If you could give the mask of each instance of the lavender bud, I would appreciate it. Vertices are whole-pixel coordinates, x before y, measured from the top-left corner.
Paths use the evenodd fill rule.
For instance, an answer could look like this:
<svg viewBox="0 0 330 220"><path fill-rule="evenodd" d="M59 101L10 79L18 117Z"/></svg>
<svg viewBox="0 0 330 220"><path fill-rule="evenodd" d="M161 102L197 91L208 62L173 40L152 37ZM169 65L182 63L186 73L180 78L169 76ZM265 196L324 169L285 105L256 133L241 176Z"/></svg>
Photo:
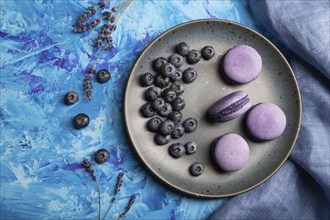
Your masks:
<svg viewBox="0 0 330 220"><path fill-rule="evenodd" d="M118 9L116 6L111 9L112 12L116 12Z"/></svg>
<svg viewBox="0 0 330 220"><path fill-rule="evenodd" d="M110 18L110 22L113 23L115 20L115 16L111 16Z"/></svg>

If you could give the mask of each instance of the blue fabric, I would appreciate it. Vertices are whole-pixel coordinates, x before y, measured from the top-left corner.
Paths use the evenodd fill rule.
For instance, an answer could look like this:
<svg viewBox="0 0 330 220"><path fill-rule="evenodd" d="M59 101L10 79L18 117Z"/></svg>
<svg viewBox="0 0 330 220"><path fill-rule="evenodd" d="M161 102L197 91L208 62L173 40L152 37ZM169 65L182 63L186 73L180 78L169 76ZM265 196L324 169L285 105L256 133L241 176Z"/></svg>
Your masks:
<svg viewBox="0 0 330 220"><path fill-rule="evenodd" d="M329 1L251 1L250 5L255 18L270 32L275 36L293 52L290 64L297 78L301 93L303 112L301 130L294 149L289 159L283 166L270 180L253 190L230 199L226 204L222 206L211 216L211 220L220 219L329 219L330 195L330 88L330 62L329 58L330 26L330 6Z"/></svg>

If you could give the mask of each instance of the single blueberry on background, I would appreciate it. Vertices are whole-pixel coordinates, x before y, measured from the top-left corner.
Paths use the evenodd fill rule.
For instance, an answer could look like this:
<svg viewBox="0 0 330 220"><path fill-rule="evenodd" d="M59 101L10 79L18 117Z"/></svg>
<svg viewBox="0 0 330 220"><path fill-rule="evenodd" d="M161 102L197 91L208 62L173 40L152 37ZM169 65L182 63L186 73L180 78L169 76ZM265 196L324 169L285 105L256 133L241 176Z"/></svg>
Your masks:
<svg viewBox="0 0 330 220"><path fill-rule="evenodd" d="M202 56L200 51L199 51L195 49L194 49L190 51L187 56L187 62L190 64L194 64L198 63L201 59Z"/></svg>
<svg viewBox="0 0 330 220"><path fill-rule="evenodd" d="M173 110L171 104L167 103L166 103L160 111L158 111L159 115L164 116L162 117L167 117Z"/></svg>
<svg viewBox="0 0 330 220"><path fill-rule="evenodd" d="M173 132L175 128L175 125L173 121L169 120L164 120L166 121L163 121L160 125L158 130L160 134L165 136L166 135L171 135Z"/></svg>
<svg viewBox="0 0 330 220"><path fill-rule="evenodd" d="M162 96L166 102L172 102L177 96L176 92L172 89L170 88L168 88L164 90L161 95L162 95Z"/></svg>
<svg viewBox="0 0 330 220"><path fill-rule="evenodd" d="M201 52L202 56L205 60L209 60L214 57L215 53L215 51L213 47L211 46L205 46L202 50Z"/></svg>
<svg viewBox="0 0 330 220"><path fill-rule="evenodd" d="M180 158L184 156L185 152L185 147L180 143L175 143L171 145L170 145L169 149L170 155L174 157L175 158Z"/></svg>
<svg viewBox="0 0 330 220"><path fill-rule="evenodd" d="M74 91L69 91L71 92L66 93L64 100L64 101L67 105L71 105L74 104L79 101L79 97L78 93Z"/></svg>
<svg viewBox="0 0 330 220"><path fill-rule="evenodd" d="M100 149L96 151L94 155L94 158L96 162L100 164L103 163L104 163L109 160L110 156L110 154L108 150L104 149Z"/></svg>
<svg viewBox="0 0 330 220"><path fill-rule="evenodd" d="M197 120L191 117L187 118L183 123L183 127L185 128L185 132L189 133L193 132L197 129L198 125L198 124Z"/></svg>
<svg viewBox="0 0 330 220"><path fill-rule="evenodd" d="M154 84L159 87L162 88L163 88L167 87L170 83L170 81L169 77L164 77L160 74L156 75L156 76L154 80Z"/></svg>
<svg viewBox="0 0 330 220"><path fill-rule="evenodd" d="M196 80L197 76L197 72L194 68L190 67L188 68L185 70L184 69L183 75L183 79L182 77L183 82L188 84L191 83Z"/></svg>
<svg viewBox="0 0 330 220"><path fill-rule="evenodd" d="M170 141L170 135L168 135L164 136L158 133L154 136L154 140L157 145L165 145L169 143Z"/></svg>
<svg viewBox="0 0 330 220"><path fill-rule="evenodd" d="M172 76L175 72L176 71L176 67L172 64L171 63L167 63L165 64L161 67L161 71L160 69L162 75L164 78Z"/></svg>
<svg viewBox="0 0 330 220"><path fill-rule="evenodd" d="M176 97L171 103L172 109L175 111L181 111L183 110L185 106L185 102L184 99L183 99L180 97Z"/></svg>
<svg viewBox="0 0 330 220"><path fill-rule="evenodd" d="M103 69L99 71L98 72L96 75L97 81L100 83L104 83L110 80L111 79L111 75L109 71L105 69Z"/></svg>
<svg viewBox="0 0 330 220"><path fill-rule="evenodd" d="M183 42L180 42L180 43L176 45L175 49L177 53L183 56L187 56L190 50L190 49L187 43Z"/></svg>
<svg viewBox="0 0 330 220"><path fill-rule="evenodd" d="M164 99L160 97L156 98L154 101L153 100L151 104L153 109L156 111L160 111L165 105L166 103Z"/></svg>
<svg viewBox="0 0 330 220"><path fill-rule="evenodd" d="M147 126L148 130L152 132L157 132L161 123L162 123L162 119L158 117L155 117L151 118L149 121L148 119Z"/></svg>
<svg viewBox="0 0 330 220"><path fill-rule="evenodd" d="M176 81L177 82L173 82L170 88L174 91L175 91L176 95L179 96L183 94L184 92L185 87L182 82Z"/></svg>
<svg viewBox="0 0 330 220"><path fill-rule="evenodd" d="M149 87L145 92L144 95L146 100L148 101L152 101L159 97L161 94L161 90L162 92L161 88L155 86L151 86L153 87Z"/></svg>
<svg viewBox="0 0 330 220"><path fill-rule="evenodd" d="M150 73L149 72L142 74L140 77L140 84L144 87L150 86L152 85L154 81L154 76Z"/></svg>
<svg viewBox="0 0 330 220"><path fill-rule="evenodd" d="M76 115L73 121L74 126L76 127L74 128L81 129L87 127L89 124L90 120L89 116L83 113L81 113Z"/></svg>
<svg viewBox="0 0 330 220"><path fill-rule="evenodd" d="M194 176L199 176L204 172L204 168L205 169L203 164L199 162L196 162L192 164L189 169L191 174Z"/></svg>
<svg viewBox="0 0 330 220"><path fill-rule="evenodd" d="M174 122L175 123L179 123L181 121L182 117L182 113L179 111L173 111L167 116L167 120L168 119Z"/></svg>
<svg viewBox="0 0 330 220"><path fill-rule="evenodd" d="M186 153L190 155L195 153L197 151L198 147L198 145L194 142L190 141L185 144L186 152Z"/></svg>
<svg viewBox="0 0 330 220"><path fill-rule="evenodd" d="M183 74L181 70L177 68L175 72L174 72L172 76L170 76L170 81L172 82L181 81L183 76Z"/></svg>
<svg viewBox="0 0 330 220"><path fill-rule="evenodd" d="M184 62L184 60L183 56L177 53L175 53L171 55L168 60L169 62L169 63L173 64L176 68L178 68L182 66Z"/></svg>

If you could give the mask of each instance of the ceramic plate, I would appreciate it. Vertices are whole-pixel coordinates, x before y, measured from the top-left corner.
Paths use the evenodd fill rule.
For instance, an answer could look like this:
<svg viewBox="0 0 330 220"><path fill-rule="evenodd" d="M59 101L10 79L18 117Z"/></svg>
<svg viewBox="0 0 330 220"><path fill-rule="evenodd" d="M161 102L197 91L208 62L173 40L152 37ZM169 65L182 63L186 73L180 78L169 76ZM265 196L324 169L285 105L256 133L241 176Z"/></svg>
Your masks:
<svg viewBox="0 0 330 220"><path fill-rule="evenodd" d="M192 195L211 198L231 196L252 189L270 178L281 166L288 157L295 143L299 130L301 118L301 100L298 86L291 68L279 50L268 40L260 34L249 28L233 22L221 20L196 20L179 25L167 31L154 40L143 52L134 66L128 81L125 96L125 114L126 126L135 151L144 164L152 173L170 186L182 192ZM191 48L200 50L208 44L215 48L216 56L208 61L202 60L194 65L183 64L182 71L191 65L198 71L198 78L191 84L185 85L185 91L182 96L187 104L182 112L184 118L193 117L197 119L199 123L198 129L194 133L186 134L181 138L176 140L172 139L170 143L164 146L159 146L154 143L154 134L146 129L146 122L149 120L141 116L140 109L145 102L144 97L145 87L140 87L139 78L145 72L155 73L152 68L152 60L162 56L168 58L174 51L175 45L182 41L186 42ZM243 116L225 123L210 123L205 116L207 109L216 101L226 95L237 90L243 90L248 93L253 104L261 102L272 102L281 107L287 116L287 125L283 134L278 138L272 141L259 143L251 140L243 129ZM245 85L231 85L225 82L219 73L219 63L221 58L227 50L239 44L246 44L252 46L260 53L263 63L262 72L257 79ZM250 157L247 165L241 170L234 172L221 172L213 163L210 157L210 145L214 139L228 132L234 132L239 134L247 140L250 148ZM175 142L185 143L189 141L194 141L198 144L199 148L195 154L175 159L168 154L168 147ZM196 161L201 162L205 165L205 172L200 177L193 177L189 172L190 165Z"/></svg>

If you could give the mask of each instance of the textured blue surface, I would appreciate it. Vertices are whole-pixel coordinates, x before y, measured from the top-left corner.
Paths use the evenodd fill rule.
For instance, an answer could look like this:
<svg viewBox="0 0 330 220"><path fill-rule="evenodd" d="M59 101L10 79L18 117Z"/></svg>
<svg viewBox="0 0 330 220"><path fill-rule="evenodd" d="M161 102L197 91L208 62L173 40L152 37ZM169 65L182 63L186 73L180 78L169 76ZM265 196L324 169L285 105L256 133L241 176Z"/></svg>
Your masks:
<svg viewBox="0 0 330 220"><path fill-rule="evenodd" d="M103 213L112 196L118 173L125 172L123 186L109 216L116 218L126 205L131 195L139 194L127 218L156 219L206 219L226 200L222 199L205 200L189 197L172 190L157 180L147 172L134 153L124 126L123 101L125 86L131 69L136 59L146 46L162 32L178 24L191 20L203 18L220 18L239 22L262 32L254 23L247 2L238 0L218 1L134 1L125 13L114 35L115 50L104 54L101 58L97 69L106 68L112 72L112 80L106 84L94 83L92 102L86 99L83 90L83 81L86 75L86 69L91 65L96 53L92 46L98 29L82 34L74 34L72 26L78 17L89 6L96 4L96 0L73 1L19 0L0 1L1 11L0 27L1 53L0 69L1 73L0 91L1 101L0 111L1 123L1 195L0 199L1 219L79 219L96 218L98 204L96 187L90 176L79 166L83 158L89 158L98 148L108 148L111 153L111 161L105 164L93 166L100 183ZM87 113L91 118L91 123L85 130L75 130L72 126L71 119L79 112ZM81 98L77 104L67 107L63 102L64 93L73 90L77 91Z"/></svg>

